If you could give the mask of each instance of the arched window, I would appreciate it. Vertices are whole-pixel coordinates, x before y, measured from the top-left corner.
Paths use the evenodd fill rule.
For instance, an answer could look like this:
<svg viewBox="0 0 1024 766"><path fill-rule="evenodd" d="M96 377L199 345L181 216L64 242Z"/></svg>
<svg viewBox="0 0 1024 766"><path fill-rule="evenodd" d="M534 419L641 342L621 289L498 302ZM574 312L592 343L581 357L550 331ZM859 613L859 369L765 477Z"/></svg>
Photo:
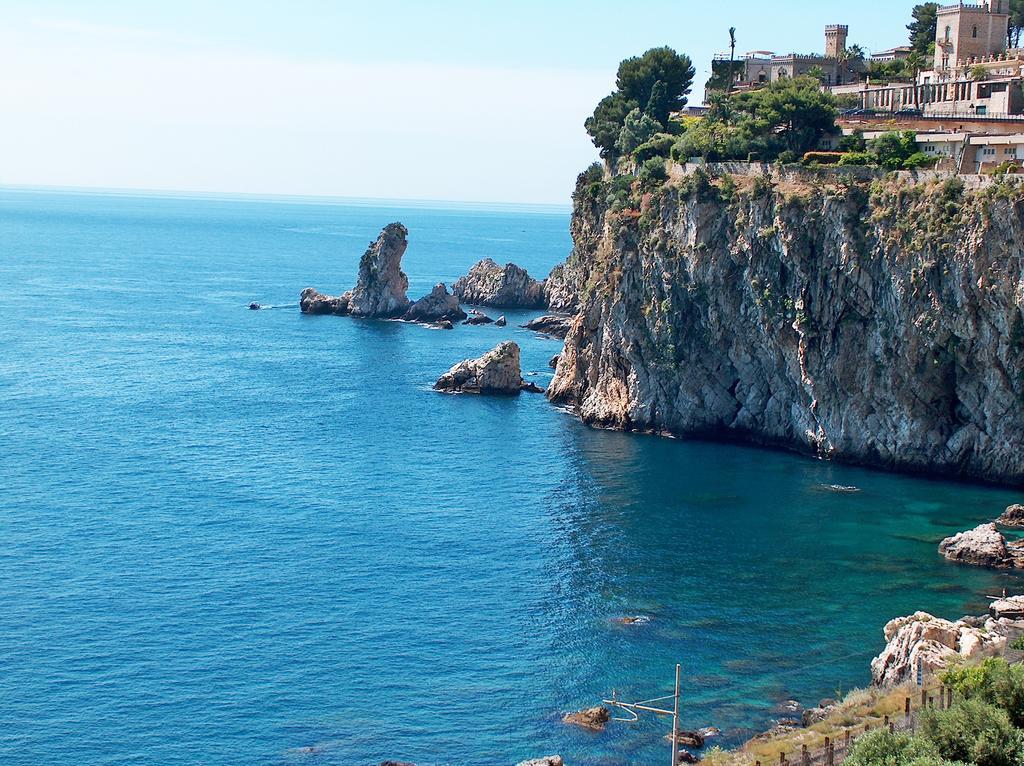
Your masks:
<svg viewBox="0 0 1024 766"><path fill-rule="evenodd" d="M978 28L979 27L975 26L973 28L972 35L973 39L978 37Z"/></svg>
<svg viewBox="0 0 1024 766"><path fill-rule="evenodd" d="M951 41L951 26L946 26L945 31L945 42L948 42L947 43Z"/></svg>

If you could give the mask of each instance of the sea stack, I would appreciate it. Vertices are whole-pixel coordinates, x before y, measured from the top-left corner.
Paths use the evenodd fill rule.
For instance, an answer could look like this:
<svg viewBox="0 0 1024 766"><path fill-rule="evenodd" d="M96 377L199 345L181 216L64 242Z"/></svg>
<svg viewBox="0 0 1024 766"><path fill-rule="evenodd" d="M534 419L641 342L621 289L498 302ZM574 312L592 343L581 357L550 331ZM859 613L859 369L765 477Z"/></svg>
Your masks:
<svg viewBox="0 0 1024 766"><path fill-rule="evenodd" d="M457 298L449 292L447 287L443 282L434 287L431 293L413 303L405 314L403 318L408 321L428 323L436 323L444 321L453 322L465 319L467 315L460 306Z"/></svg>
<svg viewBox="0 0 1024 766"><path fill-rule="evenodd" d="M359 274L356 287L349 295L349 313L356 317L379 318L394 318L402 316L411 306L407 296L408 278L401 268L401 261L408 247L408 229L400 223L393 223L385 227L378 239L370 245L360 262Z"/></svg>
<svg viewBox="0 0 1024 766"><path fill-rule="evenodd" d="M439 378L434 388L439 391L451 393L506 394L517 394L522 391L535 392L543 392L538 387L523 380L520 362L520 347L515 343L507 340L479 358L460 362Z"/></svg>
<svg viewBox="0 0 1024 766"><path fill-rule="evenodd" d="M466 276L457 280L453 286L453 292L463 303L500 308L543 308L545 304L544 284L534 279L522 268L512 263L501 266L488 257L474 265Z"/></svg>

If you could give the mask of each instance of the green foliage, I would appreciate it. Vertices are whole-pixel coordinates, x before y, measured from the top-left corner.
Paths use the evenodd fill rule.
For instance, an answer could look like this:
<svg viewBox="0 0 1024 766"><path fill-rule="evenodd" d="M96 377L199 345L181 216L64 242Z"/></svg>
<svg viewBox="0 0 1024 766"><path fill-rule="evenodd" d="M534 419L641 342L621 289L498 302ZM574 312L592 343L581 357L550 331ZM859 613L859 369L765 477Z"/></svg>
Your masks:
<svg viewBox="0 0 1024 766"><path fill-rule="evenodd" d="M927 710L921 714L920 729L922 737L933 744L942 757L980 766L1020 766L1024 755L1024 734L1013 727L1005 711L978 699L967 699L946 710Z"/></svg>
<svg viewBox="0 0 1024 766"><path fill-rule="evenodd" d="M1011 665L1003 659L986 659L982 664L973 666L961 666L945 672L943 679L946 684L954 689L955 693L964 698L981 700L1005 711L1014 725L1019 728L1024 728L1024 667L1017 665Z"/></svg>
<svg viewBox="0 0 1024 766"><path fill-rule="evenodd" d="M574 195L574 201L583 198L595 201L602 198L604 189L604 170L603 165L599 162L594 162L585 171L578 176Z"/></svg>
<svg viewBox="0 0 1024 766"><path fill-rule="evenodd" d="M668 178L664 159L659 157L655 157L646 161L641 165L638 176L642 186L647 187L662 185Z"/></svg>
<svg viewBox="0 0 1024 766"><path fill-rule="evenodd" d="M724 175L719 182L719 193L722 199L728 202L734 201L738 194L738 188L736 183L731 175Z"/></svg>
<svg viewBox="0 0 1024 766"><path fill-rule="evenodd" d="M706 90L712 92L719 92L723 93L728 90L730 83L735 81L737 76L744 74L746 65L744 61L720 61L716 60L712 62L712 73L705 85Z"/></svg>
<svg viewBox="0 0 1024 766"><path fill-rule="evenodd" d="M932 47L936 39L937 29L937 14L940 3L934 2L928 2L914 6L912 13L912 21L907 27L910 34L909 39L911 46L924 57L932 54Z"/></svg>
<svg viewBox="0 0 1024 766"><path fill-rule="evenodd" d="M898 60L879 62L871 62L868 66L866 74L870 77L873 84L877 82L910 81L913 76L913 72L906 60Z"/></svg>
<svg viewBox="0 0 1024 766"><path fill-rule="evenodd" d="M874 156L867 152L851 152L843 155L839 162L839 166L868 166L874 164Z"/></svg>
<svg viewBox="0 0 1024 766"><path fill-rule="evenodd" d="M845 136L839 141L837 147L840 152L864 152L867 146L863 131L857 128L851 135Z"/></svg>
<svg viewBox="0 0 1024 766"><path fill-rule="evenodd" d="M836 111L834 98L821 90L819 83L811 77L800 77L778 81L760 89L739 94L729 99L715 99L708 115L704 119L686 127L672 151L673 158L682 160L699 156L707 161L748 160L755 157L769 161L777 159L792 162L816 147L822 136L835 130Z"/></svg>
<svg viewBox="0 0 1024 766"><path fill-rule="evenodd" d="M875 157L875 164L887 170L899 170L904 168L907 160L917 152L916 137L914 131L887 132L873 141L869 151Z"/></svg>
<svg viewBox="0 0 1024 766"><path fill-rule="evenodd" d="M691 89L695 71L689 58L667 47L650 49L643 56L627 59L620 64L617 75L617 89L599 103L594 113L585 123L586 130L604 158L613 156L628 115L637 109L664 128L668 127L670 114L682 108Z"/></svg>
<svg viewBox="0 0 1024 766"><path fill-rule="evenodd" d="M845 766L910 766L924 760L935 762L941 761L938 751L932 743L903 733L892 733L885 728L874 730L858 740L851 749L850 754L844 762Z"/></svg>
<svg viewBox="0 0 1024 766"><path fill-rule="evenodd" d="M1010 335L1011 345L1019 347L1024 338L1024 323L1022 323L1019 312L1014 319L1014 323L1011 329ZM1014 640L1010 645L1011 649L1017 651L1024 651L1024 634Z"/></svg>
<svg viewBox="0 0 1024 766"><path fill-rule="evenodd" d="M639 109L634 109L626 117L615 146L618 152L623 155L628 155L647 142L663 130L663 125Z"/></svg>
<svg viewBox="0 0 1024 766"><path fill-rule="evenodd" d="M838 164L844 155L839 152L806 152L800 161L806 165L833 165Z"/></svg>
<svg viewBox="0 0 1024 766"><path fill-rule="evenodd" d="M660 133L634 150L633 155L636 160L641 163L653 158L658 157L668 159L676 139L674 136L668 134Z"/></svg>
<svg viewBox="0 0 1024 766"><path fill-rule="evenodd" d="M1008 46L1011 48L1019 48L1022 40L1022 33L1024 33L1024 0L1009 0L1009 6L1010 18L1008 28Z"/></svg>

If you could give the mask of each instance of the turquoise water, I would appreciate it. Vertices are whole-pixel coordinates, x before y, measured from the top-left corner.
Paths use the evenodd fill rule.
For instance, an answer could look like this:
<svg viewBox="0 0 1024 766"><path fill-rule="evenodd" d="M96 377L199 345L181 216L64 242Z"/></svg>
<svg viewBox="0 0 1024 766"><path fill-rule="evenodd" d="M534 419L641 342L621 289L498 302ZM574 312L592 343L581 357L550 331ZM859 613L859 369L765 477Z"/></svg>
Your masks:
<svg viewBox="0 0 1024 766"><path fill-rule="evenodd" d="M778 452L592 431L536 396L503 399L439 396L429 386L451 364L512 337L523 346L524 367L545 384L558 343L516 329L530 314L510 314L510 327L461 327L446 333L408 325L300 315L294 304L305 285L336 292L353 285L359 255L384 224L401 219L412 231L406 267L416 297L488 255L544 275L569 249L566 211L322 204L299 201L170 199L0 191L0 761L8 766L150 764L372 764L391 757L426 764L513 764L525 757L560 752L573 764L661 764L668 758L661 719L593 735L563 727L559 712L593 704L614 688L624 697L653 697L669 691L675 661L684 665L683 725L721 727L730 742L770 720L778 703L791 697L810 703L866 682L887 619L921 608L949 617L986 609L985 595L1019 583L1012 576L947 565L934 550L941 536L993 517L1019 495L989 488L920 480L815 462ZM616 616L650 615L647 625L622 627ZM827 484L857 485L858 495L823 491ZM250 300L282 308L247 312Z"/></svg>

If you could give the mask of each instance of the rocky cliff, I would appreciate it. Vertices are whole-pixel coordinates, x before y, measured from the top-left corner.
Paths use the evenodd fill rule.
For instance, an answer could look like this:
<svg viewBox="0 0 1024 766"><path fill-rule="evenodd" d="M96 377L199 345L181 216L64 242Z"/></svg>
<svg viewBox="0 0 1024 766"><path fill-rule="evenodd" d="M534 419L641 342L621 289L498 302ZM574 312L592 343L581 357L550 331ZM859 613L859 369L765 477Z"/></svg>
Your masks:
<svg viewBox="0 0 1024 766"><path fill-rule="evenodd" d="M1024 484L1024 452L1018 443L1024 430L1024 259L1024 190L1006 181L967 191L958 179L859 178L831 172L709 179L703 172L675 175L665 182L618 177L597 181L582 179L575 196L574 253L566 265L568 293L578 298L577 315L549 391L550 399L575 406L584 421L606 427L745 440L862 464Z"/></svg>

